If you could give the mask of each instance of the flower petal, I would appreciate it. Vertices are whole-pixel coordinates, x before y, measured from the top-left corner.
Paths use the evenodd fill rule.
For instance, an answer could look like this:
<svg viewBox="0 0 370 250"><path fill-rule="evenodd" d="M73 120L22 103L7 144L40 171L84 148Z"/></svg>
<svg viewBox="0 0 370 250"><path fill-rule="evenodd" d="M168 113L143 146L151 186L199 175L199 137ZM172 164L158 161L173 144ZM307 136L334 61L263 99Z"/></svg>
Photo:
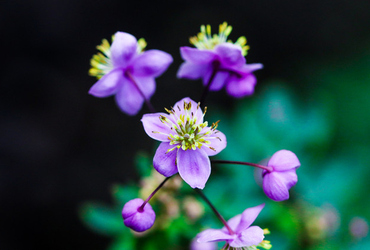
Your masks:
<svg viewBox="0 0 370 250"><path fill-rule="evenodd" d="M166 142L162 142L157 149L153 161L153 165L154 167L158 172L166 177L172 176L178 172L176 164L177 149L167 152L170 149L174 148L174 145L170 145L170 143Z"/></svg>
<svg viewBox="0 0 370 250"><path fill-rule="evenodd" d="M190 112L191 113L197 118L197 124L202 123L203 123L203 114L202 110L195 101L194 101L188 97L186 97L177 102L175 104L173 107L176 113L179 112L180 112L180 114L186 115L187 113L184 109L184 102L189 103L191 103L191 107Z"/></svg>
<svg viewBox="0 0 370 250"><path fill-rule="evenodd" d="M133 60L132 65L132 70L133 75L138 76L144 76L157 77L163 73L173 61L173 59L171 55L165 52L158 50L150 50L144 52L140 54Z"/></svg>
<svg viewBox="0 0 370 250"><path fill-rule="evenodd" d="M136 53L137 47L137 41L135 37L130 34L123 32L116 32L114 36L114 40L111 47L110 52L111 50L111 56L113 63L114 67L126 67L129 63L130 61Z"/></svg>
<svg viewBox="0 0 370 250"><path fill-rule="evenodd" d="M226 90L229 95L234 97L236 98L240 98L254 93L254 88L256 84L257 80L255 76L252 74L246 74L241 77L234 75L230 77L226 86Z"/></svg>
<svg viewBox="0 0 370 250"><path fill-rule="evenodd" d="M246 229L252 224L259 214L265 205L266 204L261 204L261 205L245 209L241 216L240 222L235 230L236 233L240 233Z"/></svg>
<svg viewBox="0 0 370 250"><path fill-rule="evenodd" d="M227 223L234 232L238 226L240 223L240 222L242 215L240 214L237 215L228 220ZM227 228L225 227L222 228L222 229L224 232L228 232Z"/></svg>
<svg viewBox="0 0 370 250"><path fill-rule="evenodd" d="M223 150L226 147L227 143L226 137L222 132L218 131L205 139L208 141L210 141L210 144L207 144L202 147L202 149L206 152L208 156L213 156L217 154ZM208 148L210 147L214 148L212 149Z"/></svg>
<svg viewBox="0 0 370 250"><path fill-rule="evenodd" d="M268 163L268 167L269 166L273 167L274 171L282 171L289 170L294 168L298 168L300 165L300 163L296 155L292 152L288 150L280 150L273 154Z"/></svg>
<svg viewBox="0 0 370 250"><path fill-rule="evenodd" d="M183 180L187 183L193 188L203 189L209 177L211 172L210 163L208 156L205 151L201 149L191 150L185 150L185 151L180 148L177 153L177 164L179 173Z"/></svg>
<svg viewBox="0 0 370 250"><path fill-rule="evenodd" d="M146 98L149 100L154 93L156 88L156 86L155 79L152 77L141 77L135 76L134 79L137 85Z"/></svg>
<svg viewBox="0 0 370 250"><path fill-rule="evenodd" d="M224 43L217 45L214 49L215 53L216 52L220 59L221 65L221 67L225 68L242 65L246 63L246 59L245 58L242 54L242 50L240 46L230 43Z"/></svg>
<svg viewBox="0 0 370 250"><path fill-rule="evenodd" d="M282 172L268 172L264 175L263 182L263 189L266 195L271 199L275 201L281 201L289 199L289 194L288 190L297 183L297 180L296 169L286 171Z"/></svg>
<svg viewBox="0 0 370 250"><path fill-rule="evenodd" d="M155 113L153 114L144 114L141 120L143 124L144 129L148 136L156 140L158 140L163 142L167 142L171 141L168 138L169 134L171 133L171 129L164 123L159 119L160 116L164 116L170 119L170 118L167 114L163 113Z"/></svg>
<svg viewBox="0 0 370 250"><path fill-rule="evenodd" d="M262 242L263 238L264 240L264 235L263 231L260 227L256 226L253 226L246 229L238 235L238 237L234 240L230 242L229 243L230 246L235 248L240 247L246 247L250 246L257 245Z"/></svg>
<svg viewBox="0 0 370 250"><path fill-rule="evenodd" d="M228 72L222 72L223 71L216 73L216 74L213 80L209 89L211 91L219 91L225 85L226 81L230 75L230 73ZM212 71L208 71L206 75L203 78L203 82L204 86L206 86L211 77L212 73Z"/></svg>
<svg viewBox="0 0 370 250"><path fill-rule="evenodd" d="M181 64L179 69L177 73L177 77L180 78L184 78L194 80L202 77L207 74L207 72L212 70L212 68L210 64L195 64L191 62L185 62Z"/></svg>
<svg viewBox="0 0 370 250"><path fill-rule="evenodd" d="M216 54L213 51L209 50L201 50L196 48L186 47L181 47L180 50L181 55L184 60L197 64L209 64L216 58L217 58Z"/></svg>
<svg viewBox="0 0 370 250"><path fill-rule="evenodd" d="M197 235L197 241L200 243L216 241L223 241L233 239L234 237L229 234L217 229L208 229L202 232Z"/></svg>
<svg viewBox="0 0 370 250"><path fill-rule="evenodd" d="M89 93L90 94L96 97L107 97L116 93L117 91L117 85L118 87L121 80L122 82L123 74L122 70L118 69L119 70L113 70L109 72L109 73L105 75L90 88Z"/></svg>
<svg viewBox="0 0 370 250"><path fill-rule="evenodd" d="M124 77L123 78L123 82L119 89L118 89L117 93L115 97L117 105L119 106L121 110L129 115L136 115L139 111L144 103L144 99L140 93L137 88L131 81Z"/></svg>

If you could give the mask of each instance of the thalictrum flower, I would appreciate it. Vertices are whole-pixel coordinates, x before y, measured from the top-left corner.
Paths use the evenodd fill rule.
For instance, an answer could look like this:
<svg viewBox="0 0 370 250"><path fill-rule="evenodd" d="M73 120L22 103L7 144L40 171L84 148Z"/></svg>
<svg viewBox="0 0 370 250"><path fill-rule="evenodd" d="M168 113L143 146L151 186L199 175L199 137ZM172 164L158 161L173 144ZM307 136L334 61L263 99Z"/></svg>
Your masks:
<svg viewBox="0 0 370 250"><path fill-rule="evenodd" d="M217 154L226 147L226 139L225 135L216 129L218 122L214 123L209 127L207 122L203 121L204 114L199 105L189 98L184 98L175 104L170 110L166 109L169 114L163 113L145 114L142 119L145 132L152 138L162 142L159 146L154 157L153 162L154 168L164 176L168 177L178 172L184 181L188 183L193 188L203 189L210 175L211 170L209 157Z"/></svg>
<svg viewBox="0 0 370 250"><path fill-rule="evenodd" d="M297 178L296 169L300 167L300 163L297 157L293 152L286 150L280 150L273 154L268 163L267 166L272 168L272 171L264 170L262 174L263 178L263 189L266 195L271 199L275 201L281 201L289 199L289 189L294 186L297 182Z"/></svg>
<svg viewBox="0 0 370 250"><path fill-rule="evenodd" d="M123 32L116 32L112 39L113 41L112 46L109 45L108 41L104 39L101 45L96 47L100 52L91 59L91 67L89 74L100 79L90 89L88 93L96 97L107 97L115 94L116 103L122 111L129 115L133 115L137 114L145 100L149 100L154 93L156 88L154 79L163 73L173 61L172 56L160 50L153 50L143 51L146 45L144 38L137 41L135 37L130 34Z"/></svg>
<svg viewBox="0 0 370 250"><path fill-rule="evenodd" d="M221 229L208 229L202 232L197 235L197 241L201 243L203 242L226 241L225 249L233 248L244 249L248 249L248 247L252 247L265 244L265 247L267 242L263 242L264 236L264 230L257 226L250 226L254 221L263 208L265 204L261 204L261 205L254 207L246 209L243 213L236 216L227 221L227 225L229 226L231 230L228 230L225 226ZM262 243L264 244L260 245Z"/></svg>
<svg viewBox="0 0 370 250"><path fill-rule="evenodd" d="M197 48L185 47L181 47L180 52L182 57L185 61L180 67L177 76L180 78L195 79L202 78L204 86L210 83L209 90L214 91L218 91L225 86L228 94L234 97L238 98L253 94L255 85L257 80L252 72L262 68L263 64L246 64L245 56L249 48L246 44L246 37L241 37L234 43L226 39L233 28L225 22L219 26L219 34L211 36L211 29L209 25L205 26L201 26L201 31L197 37L190 38L190 42Z"/></svg>
<svg viewBox="0 0 370 250"><path fill-rule="evenodd" d="M151 206L148 202L143 206L142 206L144 202L141 198L138 198L131 200L125 204L122 211L122 215L124 222L125 225L133 230L138 232L142 232L147 230L153 226L155 219L156 215Z"/></svg>

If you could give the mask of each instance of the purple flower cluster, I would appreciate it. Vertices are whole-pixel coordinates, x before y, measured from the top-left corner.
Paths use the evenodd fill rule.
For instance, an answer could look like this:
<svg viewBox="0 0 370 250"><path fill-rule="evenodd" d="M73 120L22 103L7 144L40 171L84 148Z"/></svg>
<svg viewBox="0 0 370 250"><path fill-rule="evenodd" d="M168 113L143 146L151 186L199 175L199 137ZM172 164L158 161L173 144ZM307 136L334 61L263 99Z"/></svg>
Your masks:
<svg viewBox="0 0 370 250"><path fill-rule="evenodd" d="M227 145L226 136L217 129L218 122L213 123L210 127L204 119L205 114L198 103L187 97L182 99L164 113L155 113L149 101L156 89L155 78L165 72L173 60L171 56L163 51L155 50L143 51L147 43L142 39L137 40L130 34L123 32L118 32L112 37L113 41L111 47L106 39L98 48L100 52L92 57L89 74L100 79L90 88L89 93L96 97L106 97L114 95L119 108L128 115L136 115L145 101L153 113L143 115L141 120L145 131L148 136L160 142L153 159L153 167L166 178L145 201L139 198L128 201L123 207L122 216L125 225L135 231L140 232L146 231L153 226L156 216L154 211L148 202L172 175L179 173L182 179L193 188L198 190L203 198L213 210L225 226L221 229L208 229L197 235L197 241L192 243L192 249L214 249L216 241L226 241L225 249L233 248L242 249L271 248L269 242L264 240L265 231L257 226L251 226L263 208L265 204L250 208L226 222L200 190L204 188L211 172L211 162L209 158L221 152ZM237 98L252 95L257 81L253 71L263 68L262 64L247 64L245 58L248 48L245 37L241 37L234 43L226 39L232 28L226 22L219 26L219 35L211 35L210 26L201 26L201 32L195 37L191 37L190 42L197 48L181 47L180 52L182 57L185 61L180 67L177 73L177 78L202 79L205 86L205 91L220 91L223 87L230 96ZM226 163L248 165L264 169L262 174L263 180L263 189L267 196L275 201L281 201L289 198L289 189L297 183L297 177L296 170L300 165L298 158L293 152L286 150L280 150L273 155L266 166L250 163L226 161L219 161L219 163Z"/></svg>

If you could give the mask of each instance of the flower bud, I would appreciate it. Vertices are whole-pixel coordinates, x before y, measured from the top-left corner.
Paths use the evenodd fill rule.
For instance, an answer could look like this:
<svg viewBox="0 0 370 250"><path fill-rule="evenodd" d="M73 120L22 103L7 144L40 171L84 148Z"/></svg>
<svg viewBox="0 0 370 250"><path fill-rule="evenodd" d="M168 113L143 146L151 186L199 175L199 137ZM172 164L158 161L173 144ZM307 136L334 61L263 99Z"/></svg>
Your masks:
<svg viewBox="0 0 370 250"><path fill-rule="evenodd" d="M272 168L272 171L264 170L262 175L263 177L263 189L266 195L271 199L275 201L281 201L289 199L289 189L294 186L297 182L297 178L296 169L301 165L297 157L293 152L286 150L280 150L275 153L268 162L267 166Z"/></svg>
<svg viewBox="0 0 370 250"><path fill-rule="evenodd" d="M131 200L125 204L122 211L122 215L124 222L125 225L133 230L138 232L142 232L147 230L153 226L155 219L156 216L150 204L148 202L143 208L142 206L144 202L142 199L138 198Z"/></svg>

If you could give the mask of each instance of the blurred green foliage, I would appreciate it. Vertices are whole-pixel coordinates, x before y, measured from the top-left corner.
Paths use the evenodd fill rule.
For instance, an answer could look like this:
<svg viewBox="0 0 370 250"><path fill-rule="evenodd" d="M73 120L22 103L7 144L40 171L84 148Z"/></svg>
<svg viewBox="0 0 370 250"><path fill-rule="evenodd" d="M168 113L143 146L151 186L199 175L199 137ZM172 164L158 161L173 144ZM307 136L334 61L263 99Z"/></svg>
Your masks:
<svg viewBox="0 0 370 250"><path fill-rule="evenodd" d="M291 200L278 203L270 200L265 196L260 185L259 172L249 167L236 165L212 165L212 174L204 190L206 194L226 219L241 213L246 208L266 202L266 206L256 221L259 226L270 229L271 233L265 238L272 241L273 249L370 249L369 236L365 237L357 235L350 230L352 219L358 216L368 223L370 216L369 182L370 172L368 165L370 161L370 53L365 53L349 62L328 61L324 63L314 63L306 65L298 74L303 84L312 85L306 93L296 93L289 84L282 81L274 81L261 84L258 95L236 101L232 110L227 110L222 107L210 107L206 117L209 122L221 120L218 129L227 136L228 144L227 148L215 157L220 159L253 162L257 163L267 158L280 149L287 149L295 152L301 162L301 167L297 170L299 182L291 191ZM207 206L205 214L198 220L192 222L184 215L184 211L167 223L166 228L158 227L144 235L134 234L122 224L121 210L125 202L138 196L139 188L136 184L115 185L111 192L115 203L111 206L90 202L80 207L81 220L95 232L115 238L109 249L187 249L193 237L205 227L221 228L221 224ZM150 176L152 156L141 155L137 158L136 165L140 176ZM185 184L176 195L176 199L184 199L185 195L193 195L192 190ZM157 215L161 213L160 206L154 204Z"/></svg>

